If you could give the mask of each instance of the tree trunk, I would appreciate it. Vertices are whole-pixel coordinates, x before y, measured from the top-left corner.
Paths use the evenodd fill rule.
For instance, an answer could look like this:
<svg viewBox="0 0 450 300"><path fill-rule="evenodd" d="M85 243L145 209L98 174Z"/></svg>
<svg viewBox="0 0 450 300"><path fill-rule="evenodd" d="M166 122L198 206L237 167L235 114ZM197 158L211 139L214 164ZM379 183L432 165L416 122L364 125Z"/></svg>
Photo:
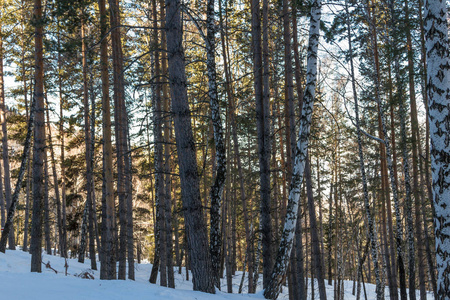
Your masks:
<svg viewBox="0 0 450 300"><path fill-rule="evenodd" d="M43 171L45 143L44 98L44 80L43 57L43 34L42 9L42 5L41 0L35 0L34 4L33 17L36 21L35 30L35 89L36 113L34 131L33 158L33 203L32 224L30 250L32 256L31 261L31 272L41 272L41 263L42 223L41 216L43 197Z"/></svg>
<svg viewBox="0 0 450 300"><path fill-rule="evenodd" d="M2 155L4 171L4 183L6 206L7 210L11 205L11 192L10 171L8 139L6 116L5 96L4 85L3 57L3 48L2 31L2 27L0 23L0 120L2 127ZM9 249L15 250L15 245L14 226L10 232L8 244L9 244ZM0 9L4 9L2 7L4 4L0 2Z"/></svg>
<svg viewBox="0 0 450 300"><path fill-rule="evenodd" d="M90 213L92 205L92 186L93 188L92 179L92 163L90 146L91 146L89 111L89 96L88 92L87 65L87 56L85 35L84 12L82 12L81 21L81 29L82 51L82 66L83 88L84 123L85 156L86 172L86 200L81 229L81 240L79 250L78 262L84 263L86 248L86 244L88 232L88 225L90 231Z"/></svg>
<svg viewBox="0 0 450 300"><path fill-rule="evenodd" d="M419 277L420 297L421 300L425 300L426 298L425 275L423 257L423 241L421 215L421 192L419 186L419 172L418 167L419 163L418 159L420 144L419 123L418 123L414 75L414 55L412 47L411 32L406 30L407 43L409 87L410 101L410 108L411 129L412 133L411 138L412 151L413 183L413 188L415 212L415 227L417 238L417 253ZM408 28L410 30L411 26L409 16L409 12L408 1L405 1L405 16Z"/></svg>
<svg viewBox="0 0 450 300"><path fill-rule="evenodd" d="M119 240L119 250L117 254L117 258L119 263L118 272L118 279L126 279L127 238L127 196L125 166L126 168L125 156L127 156L127 141L126 116L124 116L124 108L125 104L124 97L124 81L121 39L120 26L120 15L119 0L109 0L110 17L111 27L111 37L114 77L113 75L114 107L114 114L116 145L117 167L117 192L119 200L119 204L118 213L120 229Z"/></svg>
<svg viewBox="0 0 450 300"><path fill-rule="evenodd" d="M320 299L325 300L327 299L325 287L323 267L323 263L321 259L320 248L320 243L319 236L317 230L317 225L315 207L312 188L311 172L309 159L307 156L306 160L305 173L307 193L308 208L310 220L311 242L314 265L314 273L317 277Z"/></svg>
<svg viewBox="0 0 450 300"><path fill-rule="evenodd" d="M34 4L33 17L37 21L35 27L35 58L36 62L35 69L35 92L34 96L36 99L36 116L34 122L33 164L33 214L31 226L31 242L30 246L31 260L31 272L41 272L41 268L42 220L41 213L42 215L43 189L43 171L45 144L44 99L44 70L43 47L43 23L38 20L42 20L42 5L41 0L35 0Z"/></svg>
<svg viewBox="0 0 450 300"><path fill-rule="evenodd" d="M316 0L312 2L311 11L311 16L308 51L306 88L300 122L299 138L295 154L295 160L290 192L284 227L275 265L267 288L264 293L265 298L270 299L275 299L279 296L282 281L288 266L288 261L292 247L297 220L298 206L300 195L302 181L306 163L312 112L314 103L317 74L317 52L319 37L319 28L321 12L321 4L320 0Z"/></svg>
<svg viewBox="0 0 450 300"><path fill-rule="evenodd" d="M63 249L62 240L63 231L62 227L61 204L60 196L59 192L57 172L56 167L56 163L53 146L51 128L49 114L49 110L47 109L46 113L47 117L47 127L48 129L47 134L48 146L50 149L50 156L52 168L52 173L54 184L55 193L56 211L56 219L57 217L56 223L58 232L58 236L59 240L57 244L59 248L60 255L63 257L62 247ZM46 104L48 108L48 102L46 97ZM28 188L28 181L27 184L27 193L29 193Z"/></svg>
<svg viewBox="0 0 450 300"><path fill-rule="evenodd" d="M12 228L12 225L16 208L18 203L19 196L22 186L23 179L25 174L25 169L27 168L31 145L34 123L35 114L36 110L37 97L36 91L32 103L30 111L30 116L28 121L27 132L24 145L18 177L11 203L11 205L8 211L4 228L3 229L0 240L0 252L5 253L9 232ZM38 16L41 16L40 12L35 14ZM43 70L38 68L37 68L37 71ZM36 76L40 73L36 71ZM40 256L40 250L39 252L39 258ZM39 9L36 10L39 12ZM43 96L43 92L41 95Z"/></svg>
<svg viewBox="0 0 450 300"><path fill-rule="evenodd" d="M449 208L450 204L450 191L449 187L450 181L449 163L450 151L450 136L448 128L448 117L450 109L450 91L448 87L450 82L448 31L447 10L447 2L440 0L426 0L425 5L425 21L427 61L427 91L428 99L431 147L431 161L433 196L433 202L435 209L435 230L437 275L437 294L439 299L450 299L450 237L448 233L450 226Z"/></svg>
<svg viewBox="0 0 450 300"><path fill-rule="evenodd" d="M211 293L215 293L214 286L214 279L210 255L208 248L208 241L205 221L202 216L202 205L200 197L199 182L197 170L196 154L194 141L191 124L191 119L187 96L184 51L182 45L182 25L180 13L181 5L179 0L166 0L166 25L168 60L169 81L172 93L172 110L174 119L176 140L179 164L181 187L181 193L185 218L185 222L191 267L193 274L194 291L195 290Z"/></svg>
<svg viewBox="0 0 450 300"><path fill-rule="evenodd" d="M387 164L389 172L395 210L396 220L396 239L397 261L397 265L399 272L401 300L406 300L407 296L406 291L406 277L404 265L404 256L402 248L403 236L403 228L401 220L399 199L398 198L398 193L393 166L391 147L390 142L387 135L386 122L380 95L380 73L378 55L378 51L376 31L373 21L370 26L372 27L373 59L373 65L376 73L374 74L375 92L375 97L377 102L379 114L379 118L381 122L381 128L384 138L384 143L386 150L386 154ZM367 10L370 17L370 9ZM375 18L374 13L371 18Z"/></svg>
<svg viewBox="0 0 450 300"><path fill-rule="evenodd" d="M45 248L48 255L52 254L51 246L50 225L50 220L49 199L49 183L48 164L48 160L47 151L44 151L44 221L45 243Z"/></svg>
<svg viewBox="0 0 450 300"><path fill-rule="evenodd" d="M433 215L433 220L435 216L435 209L433 201L432 189L431 184L429 160L430 162L429 139L430 135L429 126L429 118L427 117L426 120L425 143L425 152L424 167L421 173L421 180L423 187L427 189L427 194ZM421 54L422 76L422 93L426 114L428 117L429 112L427 91L425 91L426 87L427 77L426 49L425 40L425 35L424 20L422 14L422 10L418 10L420 33ZM422 215L424 226L425 243L429 273L434 297L436 300L437 296L436 267L434 267L433 258L435 255L431 253L431 248L429 244L427 224L425 216L425 209L422 209ZM423 0L418 0L419 7L423 7ZM422 199L421 207L424 207L425 203L424 199ZM421 153L421 149L419 146L419 156L422 157ZM435 228L434 222L432 222L433 226L433 232ZM422 159L418 161L422 163ZM423 178L425 175L425 181Z"/></svg>
<svg viewBox="0 0 450 300"><path fill-rule="evenodd" d="M353 58L353 52L351 36L350 18L347 18L347 36L349 49L351 72L351 76L353 96L355 104L355 115L357 131L359 160L360 162L360 170L362 179L364 196L364 205L367 222L368 236L371 247L371 257L374 265L376 277L376 294L377 300L384 300L384 284L382 283L380 265L378 259L378 247L377 236L374 221L370 207L368 188L365 169L364 158L363 154L361 133L359 115L359 110L355 76ZM348 0L346 0L345 7L347 15L349 15L348 6ZM364 261L361 261L361 276L362 274L362 265Z"/></svg>
<svg viewBox="0 0 450 300"><path fill-rule="evenodd" d="M102 86L102 121L103 143L103 179L102 212L102 259L100 273L100 279L116 279L116 263L114 250L115 226L115 213L113 173L112 153L111 130L111 118L110 109L109 86L108 63L108 43L106 38L103 38L100 46L101 72ZM100 28L102 37L106 37L108 24L105 0L99 0Z"/></svg>
<svg viewBox="0 0 450 300"><path fill-rule="evenodd" d="M226 37L228 36L226 31L228 27L225 26L222 14L222 7L221 5L222 1L219 1L219 11L220 23L225 29L225 35L223 30L220 31L222 44L223 61L224 65L226 91L229 104L229 110L231 131L233 142L234 154L236 158L239 178L240 197L242 202L244 219L244 224L246 243L246 252L248 256L247 260L248 264L248 293L254 293L255 289L253 283L254 262L253 255L254 248L251 234L249 216L247 202L248 201L246 193L245 184L238 139L235 109L235 100L232 91L232 80L228 65L228 57L229 57L226 45Z"/></svg>
<svg viewBox="0 0 450 300"><path fill-rule="evenodd" d="M3 180L1 180L2 176L1 165L1 161L0 163L0 201L1 219L1 229L3 230L6 221L5 204L3 192ZM24 244L24 248L25 246L27 244ZM25 249L24 251L26 251Z"/></svg>
<svg viewBox="0 0 450 300"><path fill-rule="evenodd" d="M222 122L220 116L220 109L217 91L215 55L215 17L214 6L215 0L208 0L207 5L207 32L206 43L209 90L211 117L214 130L214 137L216 152L216 172L213 186L211 187L210 196L211 209L210 216L210 248L214 277L216 286L220 289L220 275L221 237L220 221L221 217L220 213L221 209L221 198L226 176L226 162L225 150L222 131Z"/></svg>
<svg viewBox="0 0 450 300"><path fill-rule="evenodd" d="M253 62L254 84L256 107L257 128L258 136L258 151L260 171L260 192L261 202L260 206L261 218L260 222L261 226L263 259L263 287L267 289L272 265L272 234L270 210L270 151L269 112L268 100L263 93L263 83L261 39L260 6L260 0L252 0L251 8L252 20L252 42Z"/></svg>
<svg viewBox="0 0 450 300"><path fill-rule="evenodd" d="M95 245L97 243L97 249L99 253L99 257L101 256L100 237L99 238L98 223L96 209L95 186L95 181L94 174L92 174L91 203L89 210L89 234L90 238L89 243L89 256L91 263L91 270L97 270L96 254ZM93 173L96 166L94 165L95 159L95 118L96 120L95 112L96 108L95 101L96 96L94 92L93 81L92 75L91 76L90 85L91 115L90 114L91 123L90 133L91 137L90 153L91 161L91 169Z"/></svg>

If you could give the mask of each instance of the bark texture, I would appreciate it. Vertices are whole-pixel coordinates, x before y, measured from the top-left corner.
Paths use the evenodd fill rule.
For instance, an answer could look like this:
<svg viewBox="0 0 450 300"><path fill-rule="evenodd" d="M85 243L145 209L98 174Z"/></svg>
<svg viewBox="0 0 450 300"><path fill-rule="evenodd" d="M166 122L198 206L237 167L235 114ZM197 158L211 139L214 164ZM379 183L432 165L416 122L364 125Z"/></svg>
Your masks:
<svg viewBox="0 0 450 300"><path fill-rule="evenodd" d="M435 229L437 277L437 294L439 299L450 300L450 174L450 131L449 126L450 104L450 66L448 36L447 2L443 0L426 0L425 5L425 19L427 63L427 89L429 113L431 148L431 161L433 196L433 204L435 208Z"/></svg>
<svg viewBox="0 0 450 300"><path fill-rule="evenodd" d="M211 117L214 130L214 138L216 154L216 172L213 186L211 187L210 196L211 209L210 214L210 248L215 284L220 290L220 262L222 243L221 230L220 226L221 218L221 205L222 193L224 186L226 175L226 161L222 124L220 113L220 108L218 98L216 78L215 49L215 15L214 8L215 0L208 0L207 7L207 34L206 39L207 65L209 88L210 107L211 111Z"/></svg>
<svg viewBox="0 0 450 300"><path fill-rule="evenodd" d="M176 140L179 164L181 187L181 194L183 205L191 269L193 274L194 291L195 290L211 293L215 293L214 284L214 279L209 250L205 221L202 215L202 205L200 197L199 183L195 147L191 123L191 119L187 95L187 83L185 71L185 63L184 52L182 44L182 25L180 13L181 8L181 4L179 0L166 0L166 26L168 61L169 81L172 93L172 109L174 120Z"/></svg>
<svg viewBox="0 0 450 300"><path fill-rule="evenodd" d="M102 88L102 120L103 142L103 179L102 212L102 248L100 276L101 279L116 279L116 263L114 251L115 221L113 179L112 146L111 137L111 119L110 106L109 87L108 64L108 43L106 38L103 38L100 47L101 70ZM99 8L101 36L104 37L107 33L107 27L108 21L105 0L99 0Z"/></svg>
<svg viewBox="0 0 450 300"><path fill-rule="evenodd" d="M30 252L32 256L31 261L31 272L41 272L41 268L42 220L41 220L43 196L43 171L45 144L44 96L44 80L43 47L43 33L42 10L42 5L41 0L35 0L33 15L35 26L35 90L34 95L36 103L34 125L33 161L32 167L33 185L33 204Z"/></svg>

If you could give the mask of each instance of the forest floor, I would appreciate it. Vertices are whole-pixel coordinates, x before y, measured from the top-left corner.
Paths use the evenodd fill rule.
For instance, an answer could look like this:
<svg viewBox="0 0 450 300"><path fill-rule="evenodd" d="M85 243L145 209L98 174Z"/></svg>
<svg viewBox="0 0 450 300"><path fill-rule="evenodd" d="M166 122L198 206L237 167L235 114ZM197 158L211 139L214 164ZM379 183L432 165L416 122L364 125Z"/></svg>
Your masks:
<svg viewBox="0 0 450 300"><path fill-rule="evenodd" d="M180 275L176 271L175 278L176 289L165 288L148 282L151 267L149 263L136 264L136 280L115 280L111 281L99 280L99 271L90 270L90 260L86 259L84 264L78 263L76 259L68 259L67 277L65 274L65 260L57 256L43 254L43 262L49 264L52 268L46 268L43 263L41 274L30 272L31 257L28 252L7 250L6 254L0 253L0 299L17 300L28 299L35 300L46 299L44 300L63 299L67 300L100 299L116 300L127 299L176 300L180 299L191 300L230 300L263 299L260 282L258 292L252 295L246 294L237 294L242 272L237 272L233 279L233 294L219 291L214 295L192 291L192 282L186 280L185 269ZM356 299L352 294L353 281L346 281L344 299ZM366 284L367 300L375 299L375 285ZM333 299L333 287L327 285L327 299ZM278 299L289 299L286 287ZM78 276L85 273L92 275L93 279L83 279ZM225 278L222 282L222 290L227 291ZM308 299L311 299L311 289L308 288ZM363 289L362 291L361 300L365 300ZM316 297L318 300L318 293L316 284ZM386 295L388 300L388 292L386 288ZM427 299L432 299L431 293Z"/></svg>

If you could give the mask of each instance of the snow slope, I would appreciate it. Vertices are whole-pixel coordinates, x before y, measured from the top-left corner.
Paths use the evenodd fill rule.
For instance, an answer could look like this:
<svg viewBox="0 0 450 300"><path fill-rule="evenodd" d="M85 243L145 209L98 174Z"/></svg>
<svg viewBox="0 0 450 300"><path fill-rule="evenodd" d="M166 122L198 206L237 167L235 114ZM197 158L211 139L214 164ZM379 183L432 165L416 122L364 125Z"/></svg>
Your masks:
<svg viewBox="0 0 450 300"><path fill-rule="evenodd" d="M57 274L43 265L41 274L30 272L31 255L19 250L13 251L7 250L6 254L0 253L0 299L16 300L28 299L63 300L106 299L110 300L129 299L138 300L142 299L161 300L176 300L180 299L191 300L230 300L263 299L260 284L257 294L252 295L246 294L229 294L219 291L214 295L193 291L191 282L185 280L184 268L181 276L176 272L175 279L176 289L165 288L148 282L151 264L136 264L136 281L112 280L114 281L99 280L99 271L90 271L90 261L87 259L85 264L80 264L74 259L68 259L68 276L64 275L64 268L65 260L59 257L43 254L43 262L50 262L51 267L59 272ZM356 299L351 294L352 282L345 282L345 299ZM237 292L242 273L237 272L233 280L233 292ZM366 284L368 300L375 299L374 285ZM90 272L95 280L83 279L75 276L85 272ZM328 299L333 299L333 290L332 286L327 286ZM288 299L287 287L278 299ZM222 280L222 290L226 291L226 281ZM364 293L360 299L364 300ZM389 292L386 288L386 297ZM315 297L318 298L318 290ZM428 299L432 299L431 293ZM309 288L309 295L312 290Z"/></svg>

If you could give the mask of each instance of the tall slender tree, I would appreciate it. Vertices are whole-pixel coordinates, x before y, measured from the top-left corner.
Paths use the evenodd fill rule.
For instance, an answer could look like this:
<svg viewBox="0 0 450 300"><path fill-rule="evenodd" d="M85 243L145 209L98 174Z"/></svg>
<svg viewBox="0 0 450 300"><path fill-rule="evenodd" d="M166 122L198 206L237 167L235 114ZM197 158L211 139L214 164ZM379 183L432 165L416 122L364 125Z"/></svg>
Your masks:
<svg viewBox="0 0 450 300"><path fill-rule="evenodd" d="M191 124L191 117L188 103L187 92L187 83L185 69L185 60L182 39L181 4L179 0L166 0L166 26L169 80L172 98L172 109L174 120L177 149L180 174L181 191L190 261L193 276L194 290L197 290L210 293L215 293L213 272L210 254L208 250L208 245L206 227L205 221L202 216L202 205L200 197L199 181L198 176L195 147Z"/></svg>
<svg viewBox="0 0 450 300"><path fill-rule="evenodd" d="M35 27L35 88L34 95L36 103L36 113L34 124L33 163L33 204L30 252L32 256L31 261L31 272L41 272L41 257L42 229L41 225L42 220L43 184L43 171L45 144L44 95L44 74L43 51L43 29L42 4L41 0L34 0L33 20Z"/></svg>
<svg viewBox="0 0 450 300"><path fill-rule="evenodd" d="M270 114L268 99L263 93L264 89L263 82L263 67L261 41L260 0L252 0L251 4L252 24L252 43L253 63L254 87L256 106L256 112L258 139L258 153L260 169L260 212L261 214L260 223L262 239L263 263L263 285L265 289L268 286L273 256L271 249L272 247L272 231L270 211L270 138L269 118Z"/></svg>
<svg viewBox="0 0 450 300"><path fill-rule="evenodd" d="M112 156L113 154L111 136L111 114L109 92L108 57L108 41L106 37L108 30L108 18L106 8L106 0L99 0L100 28L102 39L100 46L100 62L102 86L102 120L103 142L103 179L102 212L102 248L100 276L101 279L116 279L116 262L114 253L115 219L114 207L115 207L114 199L113 170Z"/></svg>
<svg viewBox="0 0 450 300"><path fill-rule="evenodd" d="M4 173L4 187L6 204L6 208L9 209L11 202L11 191L10 168L9 154L8 141L8 135L6 115L5 96L4 82L3 61L3 50L2 27L0 23L0 121L2 128L2 154ZM15 238L14 227L10 232L8 244L10 250L15 250ZM2 0L0 3L0 11L4 10L4 1ZM2 16L1 11L0 13L0 19Z"/></svg>
<svg viewBox="0 0 450 300"><path fill-rule="evenodd" d="M294 166L285 221L277 256L274 268L272 272L268 286L264 292L265 299L276 299L279 295L283 278L286 272L294 238L296 225L298 216L298 208L301 189L307 156L307 152L309 141L309 137L313 107L314 102L317 77L317 57L320 32L321 4L321 0L313 0L311 4L311 11L309 35L308 56L307 63L306 88L304 96L300 122L298 141L296 147Z"/></svg>
<svg viewBox="0 0 450 300"><path fill-rule="evenodd" d="M450 174L449 170L450 144L450 134L448 117L450 113L450 65L448 37L447 2L442 0L426 0L425 5L425 31L427 59L427 90L429 113L431 148L431 161L433 196L433 203L435 210L436 261L438 274L437 281L437 295L439 299L450 299L450 236L448 232L450 228L450 216L449 212L450 202Z"/></svg>
<svg viewBox="0 0 450 300"><path fill-rule="evenodd" d="M207 7L207 33L206 40L207 62L209 89L208 91L210 100L211 115L214 131L214 136L216 155L216 171L214 183L211 188L210 195L211 208L210 217L211 222L210 233L210 248L213 270L215 278L215 284L220 290L220 261L222 242L220 225L221 211L221 198L227 172L226 169L226 163L225 148L223 140L222 127L222 123L220 115L220 109L217 90L216 74L215 53L216 49L215 44L215 12L214 10L215 0L208 0Z"/></svg>

